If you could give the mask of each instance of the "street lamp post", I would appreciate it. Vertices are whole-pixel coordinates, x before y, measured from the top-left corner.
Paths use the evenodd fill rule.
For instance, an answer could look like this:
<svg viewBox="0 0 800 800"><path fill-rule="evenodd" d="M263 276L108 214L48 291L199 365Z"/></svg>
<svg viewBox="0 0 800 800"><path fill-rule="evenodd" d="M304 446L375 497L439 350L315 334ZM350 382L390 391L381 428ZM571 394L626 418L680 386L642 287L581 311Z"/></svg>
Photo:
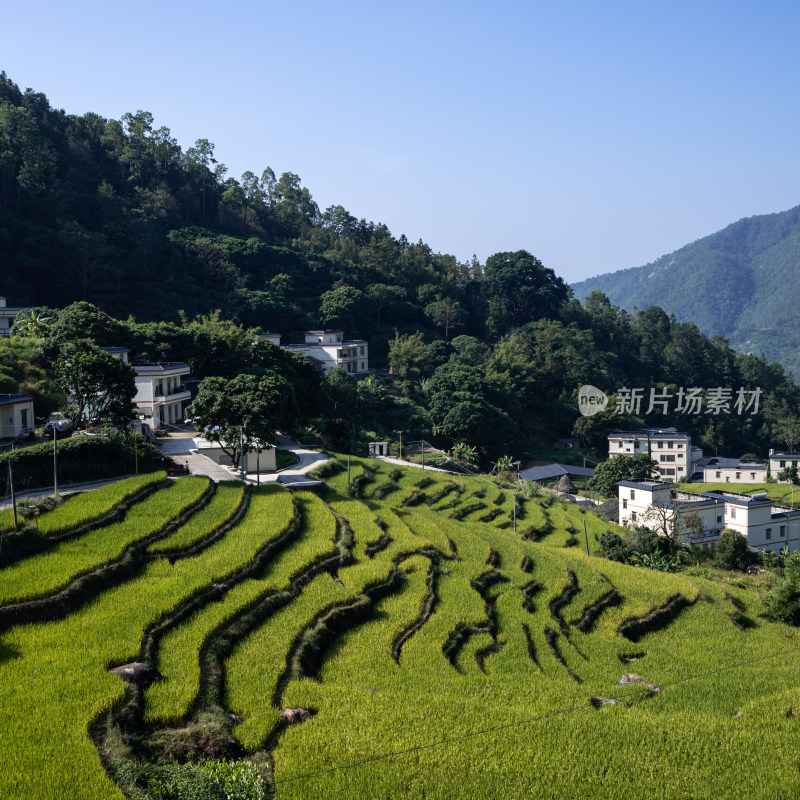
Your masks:
<svg viewBox="0 0 800 800"><path fill-rule="evenodd" d="M403 432L404 431L400 430L398 431L399 437L400 454L399 456L402 461L402 436Z"/></svg>

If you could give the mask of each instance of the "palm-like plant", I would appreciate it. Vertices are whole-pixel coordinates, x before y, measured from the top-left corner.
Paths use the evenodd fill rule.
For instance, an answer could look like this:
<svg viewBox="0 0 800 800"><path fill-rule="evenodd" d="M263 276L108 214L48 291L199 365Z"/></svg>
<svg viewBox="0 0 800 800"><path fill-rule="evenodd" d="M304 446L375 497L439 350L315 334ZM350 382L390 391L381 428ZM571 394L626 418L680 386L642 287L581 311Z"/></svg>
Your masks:
<svg viewBox="0 0 800 800"><path fill-rule="evenodd" d="M457 463L463 465L474 465L477 461L477 452L475 446L470 446L462 441L454 444L452 451L452 459Z"/></svg>

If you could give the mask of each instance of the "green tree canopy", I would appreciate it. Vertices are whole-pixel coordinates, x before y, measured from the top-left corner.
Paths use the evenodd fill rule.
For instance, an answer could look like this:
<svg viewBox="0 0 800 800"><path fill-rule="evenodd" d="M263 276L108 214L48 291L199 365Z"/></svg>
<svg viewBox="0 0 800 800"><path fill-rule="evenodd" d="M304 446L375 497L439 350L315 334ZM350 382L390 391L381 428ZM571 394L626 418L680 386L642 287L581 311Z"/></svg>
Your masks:
<svg viewBox="0 0 800 800"><path fill-rule="evenodd" d="M658 466L657 462L644 453L629 455L616 455L597 465L593 476L590 480L590 486L605 496L615 498L618 494L617 483L622 480L639 481L650 478L654 471Z"/></svg>
<svg viewBox="0 0 800 800"><path fill-rule="evenodd" d="M79 339L60 344L54 364L57 384L68 396L68 415L77 424L88 418L126 424L134 417L132 400L136 393L134 371L129 365L107 353L87 339Z"/></svg>

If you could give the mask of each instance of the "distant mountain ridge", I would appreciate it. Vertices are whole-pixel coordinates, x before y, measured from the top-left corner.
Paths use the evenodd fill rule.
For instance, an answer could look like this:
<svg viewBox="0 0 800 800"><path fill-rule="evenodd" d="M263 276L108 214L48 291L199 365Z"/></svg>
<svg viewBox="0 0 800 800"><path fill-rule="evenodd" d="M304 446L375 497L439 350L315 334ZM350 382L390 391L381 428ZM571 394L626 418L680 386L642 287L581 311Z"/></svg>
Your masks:
<svg viewBox="0 0 800 800"><path fill-rule="evenodd" d="M582 301L593 290L603 291L613 303L628 310L658 305L681 321L695 322L705 334L725 336L737 350L766 356L769 361L779 361L796 376L800 375L800 302L792 302L800 297L800 205L786 211L741 219L720 231L693 242L646 265L597 276L572 285L575 296Z"/></svg>

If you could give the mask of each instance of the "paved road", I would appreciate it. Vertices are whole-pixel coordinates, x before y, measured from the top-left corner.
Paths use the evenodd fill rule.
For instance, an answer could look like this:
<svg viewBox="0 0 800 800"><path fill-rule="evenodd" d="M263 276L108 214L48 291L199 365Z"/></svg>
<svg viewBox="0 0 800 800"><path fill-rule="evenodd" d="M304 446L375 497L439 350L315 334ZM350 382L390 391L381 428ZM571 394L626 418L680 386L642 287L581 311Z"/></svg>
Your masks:
<svg viewBox="0 0 800 800"><path fill-rule="evenodd" d="M90 491L134 476L131 474L108 479L89 482L71 484L59 485L59 494L64 496L79 492ZM53 492L52 487L50 489L16 492L16 500L26 499L30 498L33 499L52 496ZM0 508L10 508L10 499L6 501L5 496L0 501Z"/></svg>
<svg viewBox="0 0 800 800"><path fill-rule="evenodd" d="M447 470L427 465L427 463L423 468L420 464L393 457L385 456L376 456L373 458L392 464L406 466L438 472L442 472L450 474L460 474L462 473L457 473L453 470Z"/></svg>
<svg viewBox="0 0 800 800"><path fill-rule="evenodd" d="M240 474L219 465L210 458L195 451L197 446L195 439L186 437L161 439L161 452L181 463L185 463L192 474L206 475L216 481L238 479ZM263 473L259 476L255 472L247 474L246 481L253 483L261 482L302 483L308 482L307 472L329 460L328 456L317 451L305 448L280 434L277 439L277 445L282 449L295 452L300 459L298 464L275 473Z"/></svg>

